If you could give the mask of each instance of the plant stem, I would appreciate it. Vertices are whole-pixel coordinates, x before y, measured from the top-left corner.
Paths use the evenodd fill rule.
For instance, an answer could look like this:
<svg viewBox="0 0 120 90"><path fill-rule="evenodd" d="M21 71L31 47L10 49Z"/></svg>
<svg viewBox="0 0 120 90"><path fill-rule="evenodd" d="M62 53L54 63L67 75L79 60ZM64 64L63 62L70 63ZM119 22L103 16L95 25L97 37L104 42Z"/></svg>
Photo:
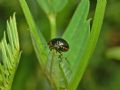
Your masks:
<svg viewBox="0 0 120 90"><path fill-rule="evenodd" d="M51 39L55 38L56 36L56 14L52 14L54 13L48 15L48 17L50 22L51 34Z"/></svg>

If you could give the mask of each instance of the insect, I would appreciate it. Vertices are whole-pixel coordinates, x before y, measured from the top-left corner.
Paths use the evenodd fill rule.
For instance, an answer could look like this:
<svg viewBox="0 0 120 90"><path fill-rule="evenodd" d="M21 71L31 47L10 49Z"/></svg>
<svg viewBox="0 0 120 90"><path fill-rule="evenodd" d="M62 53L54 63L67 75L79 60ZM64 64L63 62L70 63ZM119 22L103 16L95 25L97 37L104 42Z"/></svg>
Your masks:
<svg viewBox="0 0 120 90"><path fill-rule="evenodd" d="M49 73L51 77L51 78L60 75L58 74L62 74L60 73L65 71L63 71L60 70L63 70L64 67L66 69L65 72L67 70L67 73L64 75L70 76L71 72L71 70L69 66L70 65L68 60L67 62L67 58L62 55L62 52L67 52L69 49L69 45L67 41L61 38L55 38L51 40L48 42L49 49L52 50L56 50L54 51L58 52L58 54L54 53L51 53L50 51L52 58L49 59L48 57L49 61L47 67L48 65L47 69L47 73L48 71ZM59 84L59 88L62 90L68 90L66 89L67 85L66 83L69 83L67 82L65 83L65 85L61 84ZM66 78L64 82L64 79L62 79L62 82L61 79L61 77L56 79L60 79L60 80L57 81L59 81L63 83L66 81ZM58 56L54 58L54 55Z"/></svg>
<svg viewBox="0 0 120 90"><path fill-rule="evenodd" d="M67 43L68 42L61 38L55 38L53 39L48 42L48 47L49 45L50 50L54 49L61 54L63 52L65 52L69 50L69 44Z"/></svg>

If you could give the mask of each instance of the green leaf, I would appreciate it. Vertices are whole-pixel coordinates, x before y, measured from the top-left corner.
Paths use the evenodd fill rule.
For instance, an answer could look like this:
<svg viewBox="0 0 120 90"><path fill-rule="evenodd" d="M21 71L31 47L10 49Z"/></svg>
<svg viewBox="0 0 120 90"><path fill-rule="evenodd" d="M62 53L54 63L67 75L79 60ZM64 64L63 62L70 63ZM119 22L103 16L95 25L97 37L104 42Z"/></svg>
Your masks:
<svg viewBox="0 0 120 90"><path fill-rule="evenodd" d="M47 61L48 50L47 46L46 48L44 47L48 45L47 44L47 43L42 35L40 31L38 33L38 29L35 23L31 14L28 6L25 0L19 0L21 6L23 11L28 24L30 29L30 32L32 39L35 50L36 53L40 63L41 67L44 68Z"/></svg>
<svg viewBox="0 0 120 90"><path fill-rule="evenodd" d="M72 19L67 29L63 35L63 39L64 37L66 41L67 40L70 46L70 49L68 53L67 52L65 56L69 59L68 60L70 63L72 68L73 66L74 68L75 63L77 62L79 58L81 58L82 55L85 48L84 48L90 33L89 26L89 22L86 22L87 17L89 10L89 1L87 0L82 0L77 8L78 9L74 12L76 13L74 14ZM74 52L75 54L75 55L73 54ZM77 35L77 39L76 37ZM78 46L79 44L79 48Z"/></svg>
<svg viewBox="0 0 120 90"><path fill-rule="evenodd" d="M81 1L78 6L69 24L66 30L63 35L63 39L64 38L69 41L71 41L71 40L76 33L77 30L81 30L83 28L79 27L78 29L78 27L80 24L81 22L81 24L85 22L87 18L89 11L89 0L81 0Z"/></svg>
<svg viewBox="0 0 120 90"><path fill-rule="evenodd" d="M54 13L58 13L59 12L64 8L68 1L69 0L37 0L42 9L44 10L46 14Z"/></svg>
<svg viewBox="0 0 120 90"><path fill-rule="evenodd" d="M61 90L61 88L62 88L66 89L68 85L70 78L69 76L72 76L69 74L71 74L69 66L66 64L68 64L65 59L64 57L60 56L60 55L58 52L57 54L55 50L52 50L49 55L48 62L46 66L47 66L46 69L46 74L49 79L50 82L53 89L56 90Z"/></svg>
<svg viewBox="0 0 120 90"><path fill-rule="evenodd" d="M83 75L90 59L90 58L92 55L96 45L100 32L103 21L104 14L106 5L106 0L97 0L97 4L94 18L92 28L90 34L90 36L87 42L86 47L83 46L84 49L85 47L85 52L84 50L83 55L79 60L78 58L78 63L76 63L76 68L75 66L74 70L71 82L68 88L68 90L75 90L77 87L79 83L80 82ZM75 38L78 38L78 34L77 37ZM75 54L76 56L76 53Z"/></svg>
<svg viewBox="0 0 120 90"><path fill-rule="evenodd" d="M90 26L90 21L87 22L87 20L85 23L81 24L79 24L78 29L77 27L76 33L71 40L72 41L68 41L70 46L70 48L69 53L68 51L65 55L70 63L71 65L71 67L74 71L75 68L73 67L76 67L76 63L78 63L78 59L81 59L82 56L84 51L85 51L86 46L90 33L90 28L89 24ZM79 30L79 28L82 28L82 30ZM76 37L77 35L77 39Z"/></svg>
<svg viewBox="0 0 120 90"><path fill-rule="evenodd" d="M15 14L12 15L14 16L9 18L11 19L7 21L7 30L8 40L7 42L6 35L4 32L4 36L0 44L0 49L2 53L2 61L0 63L0 90L11 90L12 84L15 74L17 67L19 63L19 61L21 54L19 45L19 41L17 29L16 23ZM7 43L8 42L10 43Z"/></svg>

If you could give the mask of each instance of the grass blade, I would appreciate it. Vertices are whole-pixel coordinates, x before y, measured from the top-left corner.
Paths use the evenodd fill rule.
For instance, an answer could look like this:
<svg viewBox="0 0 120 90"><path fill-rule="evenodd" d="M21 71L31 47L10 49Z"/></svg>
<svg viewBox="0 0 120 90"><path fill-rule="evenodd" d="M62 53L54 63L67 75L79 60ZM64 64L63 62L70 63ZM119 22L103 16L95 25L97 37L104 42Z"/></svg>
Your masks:
<svg viewBox="0 0 120 90"><path fill-rule="evenodd" d="M47 61L48 48L44 48L44 46L47 46L47 44L44 38L41 33L42 32L38 33L37 29L38 31L38 29L35 23L31 14L28 6L25 0L19 0L21 6L24 13L26 19L29 26L32 39L34 44L33 44L37 54L38 60L39 58L40 65L44 67ZM38 54L39 52L39 56Z"/></svg>
<svg viewBox="0 0 120 90"><path fill-rule="evenodd" d="M77 87L84 73L87 66L88 62L90 59L91 55L92 55L96 45L100 32L103 20L105 10L106 4L106 0L97 0L97 4L94 18L92 27L89 40L88 40L87 44L86 49L82 58L80 59L83 60L78 62L80 62L78 66L75 71L75 74L74 74L72 82L71 81L69 88L68 86L68 90L75 90Z"/></svg>
<svg viewBox="0 0 120 90"><path fill-rule="evenodd" d="M69 42L73 37L73 35L77 32L75 31L80 30L83 28L79 27L78 29L78 27L80 24L81 22L81 24L85 22L87 18L89 10L89 0L81 0L81 1L78 6L72 18L72 19L69 24L66 30L63 35L63 38L67 39Z"/></svg>

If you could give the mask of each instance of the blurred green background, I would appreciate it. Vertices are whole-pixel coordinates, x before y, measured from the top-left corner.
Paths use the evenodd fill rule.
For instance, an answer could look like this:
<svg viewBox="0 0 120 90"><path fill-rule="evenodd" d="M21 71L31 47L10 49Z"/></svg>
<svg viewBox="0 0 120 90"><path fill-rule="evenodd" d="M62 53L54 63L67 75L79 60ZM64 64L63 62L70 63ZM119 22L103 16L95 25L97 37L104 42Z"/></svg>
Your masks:
<svg viewBox="0 0 120 90"><path fill-rule="evenodd" d="M96 49L92 58L89 64L82 80L79 85L78 90L120 90L120 47L120 0L106 0L108 1L106 10L105 17L101 33ZM18 30L19 34L21 49L23 51L19 66L14 80L13 89L11 90L51 90L49 84L44 79L44 77L40 71L40 67L37 60L31 41L31 39L29 33L29 28L26 22L23 14L19 4L18 0L0 0L0 40L1 40L3 36L3 32L6 28L6 20L10 17L8 16L12 16L13 12L16 12ZM50 30L49 22L45 14L39 6L35 0L27 0L28 3L31 11L37 24L38 24L40 30L43 34L48 42ZM68 0L68 4L67 5L57 16L57 27L59 37L62 33L63 33L69 22L80 0ZM96 0L90 0L91 5L90 7L90 11L89 18L92 18L94 15Z"/></svg>

